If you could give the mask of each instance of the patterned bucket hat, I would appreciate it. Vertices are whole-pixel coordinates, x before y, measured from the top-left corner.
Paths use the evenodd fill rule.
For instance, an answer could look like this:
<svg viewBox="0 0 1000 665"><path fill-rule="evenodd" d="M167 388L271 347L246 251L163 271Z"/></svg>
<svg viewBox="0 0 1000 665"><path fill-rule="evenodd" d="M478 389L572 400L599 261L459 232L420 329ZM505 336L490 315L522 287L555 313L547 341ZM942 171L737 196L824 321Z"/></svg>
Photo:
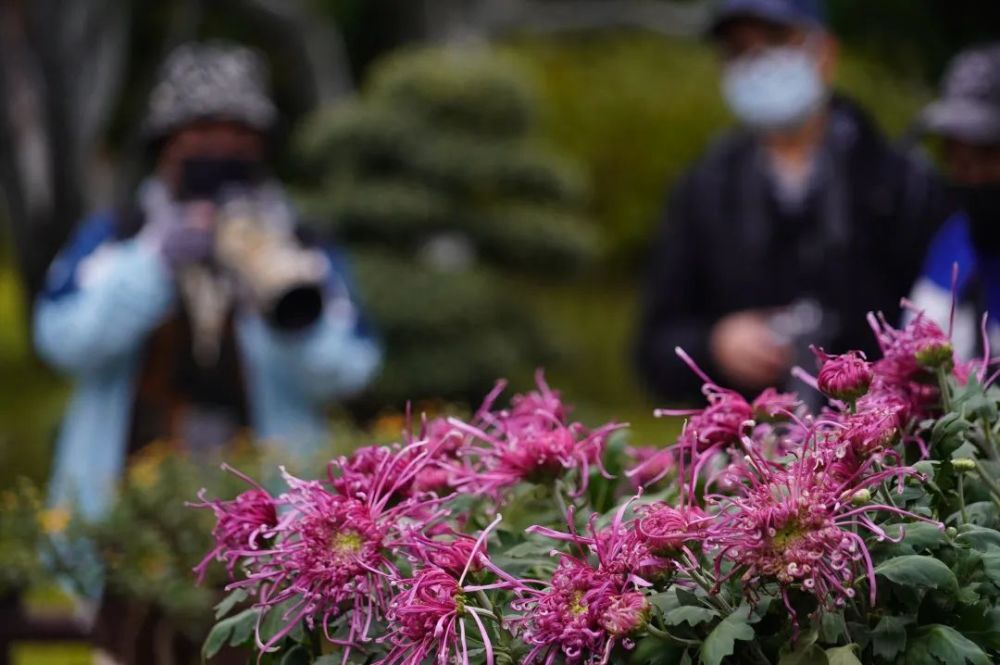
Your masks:
<svg viewBox="0 0 1000 665"><path fill-rule="evenodd" d="M962 51L950 64L944 78L942 95L922 112L923 128L932 133L973 143L984 144L1000 144L1000 43Z"/></svg>
<svg viewBox="0 0 1000 665"><path fill-rule="evenodd" d="M143 127L143 136L147 141L156 142L180 127L199 120L221 120L238 122L263 132L272 128L277 118L277 110L269 94L267 64L255 50L224 42L216 41L205 43L191 43L180 46L171 53L162 66L158 82L151 93L148 112Z"/></svg>

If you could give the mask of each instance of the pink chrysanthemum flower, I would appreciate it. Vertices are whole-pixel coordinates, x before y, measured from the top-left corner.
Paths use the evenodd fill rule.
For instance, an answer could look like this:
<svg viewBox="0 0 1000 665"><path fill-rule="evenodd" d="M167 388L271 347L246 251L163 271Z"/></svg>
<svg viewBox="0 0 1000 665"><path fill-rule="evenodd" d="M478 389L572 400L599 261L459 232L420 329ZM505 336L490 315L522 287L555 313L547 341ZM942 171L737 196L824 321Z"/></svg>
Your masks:
<svg viewBox="0 0 1000 665"><path fill-rule="evenodd" d="M623 586L618 576L594 568L572 557L563 556L547 588L541 591L530 591L527 601L515 605L529 607L519 622L523 629L521 638L533 648L524 659L525 663L541 662L553 663L560 654L567 665L608 663L614 645L621 641L626 648L633 646L628 636L644 628L650 611L649 602L641 592Z"/></svg>
<svg viewBox="0 0 1000 665"><path fill-rule="evenodd" d="M635 498L618 508L609 526L601 530L596 527L596 514L590 517L587 535L575 533L572 511L566 517L571 532L565 533L538 526L529 527L528 532L573 544L581 550L581 558L563 554L547 588L537 589L527 587L520 589L515 609L526 609L525 615L516 622L524 628L522 638L534 648L525 659L526 663L542 660L550 664L560 653L566 663L607 663L614 645L620 643L629 650L634 645L629 636L645 627L651 606L641 590L652 585L643 577L657 575L670 568L670 562L655 556L636 534L633 525L625 521L624 516ZM590 559L596 559L596 567L591 565Z"/></svg>
<svg viewBox="0 0 1000 665"><path fill-rule="evenodd" d="M874 603L876 590L874 570L864 539L857 531L866 530L886 539L888 534L869 518L870 513L892 513L916 520L927 520L892 506L875 504L855 505L855 499L886 480L919 474L907 467L875 470L871 461L867 462L851 477L838 484L829 483L822 456L805 447L799 459L786 468L778 468L767 462L755 451L753 442L748 439L743 442L748 452L743 484L730 496L712 495L709 500L718 506L717 518L712 524L706 543L717 549L716 572L720 577L724 561L731 562L733 567L724 579L739 576L745 590L750 596L766 582L776 582L795 623L795 614L786 593L793 584L813 594L823 607L841 607L856 594L853 584L860 569L868 578L870 598Z"/></svg>
<svg viewBox="0 0 1000 665"><path fill-rule="evenodd" d="M662 503L644 505L637 509L638 516L635 522L635 530L638 538L655 554L661 556L670 556L684 552L694 561L694 557L688 548L689 543L700 541L704 539L707 527L712 518L706 515L701 509L691 506L675 507Z"/></svg>
<svg viewBox="0 0 1000 665"><path fill-rule="evenodd" d="M564 420L566 410L538 373L539 393L533 396L514 398L514 409L491 412L482 408L477 417L483 424L479 426L451 419L451 423L471 436L480 445L469 445L462 452L468 462L455 484L462 491L487 494L498 498L502 490L523 481L547 483L574 470L578 477L578 494L586 490L591 467L595 466L609 477L603 469L601 459L608 436L622 425L609 424L592 431L577 423L569 423Z"/></svg>
<svg viewBox="0 0 1000 665"><path fill-rule="evenodd" d="M203 580L209 566L213 560L224 562L231 576L237 562L246 550L254 550L260 547L263 535L278 524L277 513L274 500L268 492L251 479L227 465L223 465L223 469L232 472L252 485L252 489L245 491L232 500L225 501L205 499L206 490L202 489L197 496L202 502L191 507L210 508L214 512L217 520L212 532L216 545L195 568L199 583Z"/></svg>
<svg viewBox="0 0 1000 665"><path fill-rule="evenodd" d="M494 620L498 618L487 608L479 607L470 594L487 589L507 588L516 583L504 573L499 582L485 585L465 585L465 579L470 571L482 568L485 560L485 542L489 533L500 521L499 517L475 539L469 538L469 545L464 547L465 539L457 540L450 544L453 548L460 542L464 545L446 558L449 565L444 567L429 563L423 563L413 577L395 583L402 589L391 601L386 617L389 622L389 632L378 640L391 643L392 648L385 657L377 661L375 665L419 665L432 656L435 663L469 663L469 653L466 620L470 619L475 625L484 648L486 665L494 665L493 647L482 617ZM430 550L430 560L434 560L443 550ZM457 559L464 554L464 560Z"/></svg>
<svg viewBox="0 0 1000 665"><path fill-rule="evenodd" d="M667 450L653 446L634 447L630 446L625 448L625 454L632 464L632 468L625 474L636 489L646 487L660 481L669 475L676 467L673 451Z"/></svg>
<svg viewBox="0 0 1000 665"><path fill-rule="evenodd" d="M860 352L854 351L835 356L828 355L822 349L812 348L821 364L817 380L817 388L828 396L843 402L853 403L867 393L874 377L871 366Z"/></svg>
<svg viewBox="0 0 1000 665"><path fill-rule="evenodd" d="M424 462L424 455L411 446L384 456L380 455L366 486L360 487L353 497L332 492L322 482L300 480L283 471L289 490L277 500L284 510L278 525L265 533L273 540L270 549L242 552L248 578L231 584L231 588L249 588L258 590L257 606L270 610L282 604L282 628L263 642L258 625L257 644L262 651L269 651L302 620L311 630L318 624L328 640L342 645L346 652L366 639L372 621L384 615L387 608L387 581L398 574L391 560L391 553L409 542L411 532L419 531L441 515L434 501L422 501L415 498L398 499L400 488L408 484ZM334 636L330 631L332 620L344 616L346 636ZM347 459L331 462L331 477L338 477L332 471L347 465Z"/></svg>
<svg viewBox="0 0 1000 665"><path fill-rule="evenodd" d="M800 403L797 395L793 393L782 393L773 388L767 388L758 395L751 404L752 418L758 422L766 422L785 421L799 409Z"/></svg>

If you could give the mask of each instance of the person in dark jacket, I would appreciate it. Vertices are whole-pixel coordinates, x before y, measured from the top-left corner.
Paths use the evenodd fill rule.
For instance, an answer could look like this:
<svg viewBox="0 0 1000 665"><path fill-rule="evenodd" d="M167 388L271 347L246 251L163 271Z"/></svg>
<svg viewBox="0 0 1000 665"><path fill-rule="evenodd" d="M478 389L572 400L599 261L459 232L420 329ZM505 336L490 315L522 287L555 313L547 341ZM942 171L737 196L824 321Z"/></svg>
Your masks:
<svg viewBox="0 0 1000 665"><path fill-rule="evenodd" d="M676 185L651 252L651 263L644 289L637 353L638 370L650 388L661 398L679 400L697 399L700 381L674 354L680 346L715 380L748 393L790 382L790 370L796 363L812 370L811 344L838 351L853 349L875 352L874 340L864 318L869 310L884 310L889 317L897 315L900 297L908 293L933 227L945 216L943 192L929 165L890 146L867 115L849 99L832 91L837 45L823 23L822 6L810 0L726 0L716 16L710 33L723 58L722 91L740 126L719 139Z"/></svg>

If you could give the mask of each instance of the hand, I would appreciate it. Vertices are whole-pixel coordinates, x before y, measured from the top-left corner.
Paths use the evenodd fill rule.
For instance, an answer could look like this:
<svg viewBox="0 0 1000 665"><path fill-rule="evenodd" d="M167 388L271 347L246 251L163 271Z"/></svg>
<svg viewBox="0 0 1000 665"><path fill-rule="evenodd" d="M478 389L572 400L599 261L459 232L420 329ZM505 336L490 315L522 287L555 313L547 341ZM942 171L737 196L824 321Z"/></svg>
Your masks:
<svg viewBox="0 0 1000 665"><path fill-rule="evenodd" d="M792 362L792 350L789 346L779 343L768 325L764 314L759 311L744 311L728 315L716 323L710 334L710 353L726 379L734 383L736 387L748 389L760 389L779 382L789 369Z"/></svg>
<svg viewBox="0 0 1000 665"><path fill-rule="evenodd" d="M187 209L188 214L182 222L172 224L163 237L160 247L161 253L173 272L194 263L205 262L213 255L215 242L213 217L214 211L204 204L190 204Z"/></svg>

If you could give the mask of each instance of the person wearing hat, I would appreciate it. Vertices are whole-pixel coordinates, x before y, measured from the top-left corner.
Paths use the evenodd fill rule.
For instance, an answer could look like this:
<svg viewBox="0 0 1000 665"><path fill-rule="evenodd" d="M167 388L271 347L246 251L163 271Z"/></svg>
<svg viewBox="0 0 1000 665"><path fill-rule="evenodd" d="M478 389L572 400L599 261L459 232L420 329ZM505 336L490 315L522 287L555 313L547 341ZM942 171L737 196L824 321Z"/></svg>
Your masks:
<svg viewBox="0 0 1000 665"><path fill-rule="evenodd" d="M926 108L920 117L922 129L940 139L944 167L958 211L948 219L936 234L928 251L923 270L913 289L910 300L946 329L952 327L953 342L960 357L969 358L979 353L981 316L985 312L989 314L988 336L993 348L1000 342L1000 43L969 48L956 56L946 71L941 97ZM955 298L958 306L953 323L951 313Z"/></svg>
<svg viewBox="0 0 1000 665"><path fill-rule="evenodd" d="M220 42L183 44L167 58L152 94L144 134L155 157L155 168L138 189L131 210L97 214L83 222L51 266L35 308L34 340L41 357L75 379L75 389L59 433L50 492L53 505L68 504L88 519L106 512L128 455L154 441L178 442L195 452L219 446L246 431L288 460L307 458L329 442L324 407L365 387L380 364L380 347L367 329L336 253L306 237L281 187L267 169L268 137L278 116L267 90L265 63L253 50ZM221 226L224 210L230 212L228 226Z"/></svg>
<svg viewBox="0 0 1000 665"><path fill-rule="evenodd" d="M916 277L929 236L944 217L944 193L931 167L890 145L859 106L832 89L838 50L818 0L724 0L713 20L708 37L720 56L722 93L739 126L719 138L676 185L651 251L651 260L643 294L636 352L638 370L649 387L662 399L699 399L700 381L674 354L680 346L717 382L751 393L770 385L784 386L794 365L813 366L808 346L875 351L873 337L864 320L868 310L884 310L891 316Z"/></svg>

